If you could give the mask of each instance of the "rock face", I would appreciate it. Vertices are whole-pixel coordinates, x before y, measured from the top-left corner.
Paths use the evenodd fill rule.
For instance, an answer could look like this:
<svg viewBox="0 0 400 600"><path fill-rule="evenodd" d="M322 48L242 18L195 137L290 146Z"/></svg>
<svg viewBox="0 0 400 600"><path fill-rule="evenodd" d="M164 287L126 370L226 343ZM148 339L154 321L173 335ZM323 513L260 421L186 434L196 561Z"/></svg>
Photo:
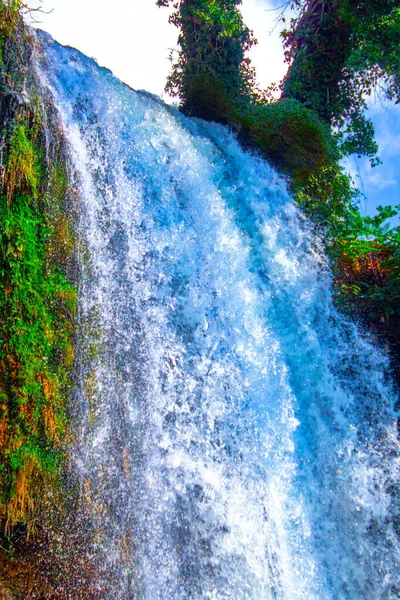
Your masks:
<svg viewBox="0 0 400 600"><path fill-rule="evenodd" d="M14 597L8 588L6 588L0 581L0 600L14 600Z"/></svg>
<svg viewBox="0 0 400 600"><path fill-rule="evenodd" d="M12 549L12 556L0 550L0 600L65 600L69 599L84 600L95 600L104 598L94 586L95 574L94 565L89 557L93 555L89 537L90 525L74 506L63 507L63 512L58 515L59 523L54 514L59 507L53 506L53 511L44 518L42 529L28 539L25 535L15 541L15 545Z"/></svg>
<svg viewBox="0 0 400 600"><path fill-rule="evenodd" d="M0 500L0 600L96 598L91 586L94 570L90 560L89 522L85 514L79 513L75 502L74 479L63 453L69 433L67 414L73 376L74 358L76 251L74 191L70 183L72 172L69 166L65 143L54 106L42 88L35 67L36 54L40 51L34 37L17 14L0 2L0 202L0 260L2 273L0 311Z"/></svg>

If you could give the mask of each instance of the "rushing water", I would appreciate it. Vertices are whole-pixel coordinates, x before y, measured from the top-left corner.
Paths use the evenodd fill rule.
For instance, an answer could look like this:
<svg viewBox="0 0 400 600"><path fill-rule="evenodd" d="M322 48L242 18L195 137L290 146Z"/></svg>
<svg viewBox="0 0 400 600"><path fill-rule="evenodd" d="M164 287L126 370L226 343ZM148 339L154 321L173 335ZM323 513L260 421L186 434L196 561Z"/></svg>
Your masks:
<svg viewBox="0 0 400 600"><path fill-rule="evenodd" d="M73 460L80 474L83 500L90 508L102 557L97 584L105 599L186 600L190 599L313 600L378 600L400 597L399 567L399 461L394 392L385 378L386 360L354 326L337 313L332 303L329 274L322 254L304 218L293 205L283 182L266 162L244 151L225 127L187 119L149 94L135 92L74 49L62 47L41 33L44 55L41 60L41 80L52 94L67 137L80 195L81 281L80 291L81 359L75 412L76 440Z"/></svg>

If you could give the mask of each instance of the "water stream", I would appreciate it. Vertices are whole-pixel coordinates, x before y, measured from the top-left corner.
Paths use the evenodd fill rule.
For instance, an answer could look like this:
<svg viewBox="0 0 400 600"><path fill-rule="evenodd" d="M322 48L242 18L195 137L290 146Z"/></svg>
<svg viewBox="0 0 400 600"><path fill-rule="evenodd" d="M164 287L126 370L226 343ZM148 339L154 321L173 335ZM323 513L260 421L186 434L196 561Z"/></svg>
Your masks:
<svg viewBox="0 0 400 600"><path fill-rule="evenodd" d="M399 452L394 393L386 375L386 358L333 307L329 270L318 242L286 191L285 183L265 161L244 151L225 127L188 119L145 92L134 92L77 50L60 46L44 34L38 34L45 51L40 60L41 80L51 93L66 133L80 197L79 233L82 241L80 294L81 358L76 394L74 463L80 475L83 501L90 507L102 559L98 583L106 599L186 600L190 599L307 600L380 600L400 597Z"/></svg>

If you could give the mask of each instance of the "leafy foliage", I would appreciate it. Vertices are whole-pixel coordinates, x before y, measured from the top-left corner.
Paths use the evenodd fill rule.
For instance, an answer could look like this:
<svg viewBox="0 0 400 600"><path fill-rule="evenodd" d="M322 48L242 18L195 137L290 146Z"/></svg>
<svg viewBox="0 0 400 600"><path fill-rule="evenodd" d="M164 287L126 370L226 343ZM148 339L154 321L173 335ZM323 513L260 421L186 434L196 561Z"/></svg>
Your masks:
<svg viewBox="0 0 400 600"><path fill-rule="evenodd" d="M344 173L339 164L334 162L330 165L318 169L311 175L293 186L297 201L310 217L324 239L327 252L331 260L336 284L336 297L338 305L345 311L362 318L367 325L380 334L396 354L397 360L400 355L400 227L391 226L393 218L399 214L400 205L393 208L389 206L379 208L376 216L362 216L359 209L360 193L353 186L350 177Z"/></svg>
<svg viewBox="0 0 400 600"><path fill-rule="evenodd" d="M379 207L376 217L362 217L358 211L342 223L331 252L336 264L336 280L340 290L338 299L345 309L352 311L358 310L366 321L385 334L386 340L390 342L397 354L400 350L400 227L391 227L389 219L399 213L400 205L394 209L390 207Z"/></svg>
<svg viewBox="0 0 400 600"><path fill-rule="evenodd" d="M230 119L232 106L251 96L254 80L254 72L245 56L255 41L251 32L244 24L238 7L242 0L182 0L174 4L175 10L169 21L179 28L180 32L178 42L181 48L177 60L173 63L172 72L168 79L166 89L172 95L181 97L183 111L188 114L227 123ZM164 6L171 4L173 0L158 0L157 5Z"/></svg>
<svg viewBox="0 0 400 600"><path fill-rule="evenodd" d="M306 180L317 170L338 157L336 145L330 133L330 128L321 120L316 112L307 108L301 103L293 99L286 99L271 103L253 102L242 108L234 113L234 121L241 132L239 136L242 141L254 146L261 151L282 171L290 175L298 185Z"/></svg>
<svg viewBox="0 0 400 600"><path fill-rule="evenodd" d="M398 50L400 42L400 4L398 0L364 0L360 2L349 0L296 0L291 4L297 11L297 15L282 33L286 50L286 59L291 65L282 85L283 96L296 98L316 111L341 132L343 154L355 153L368 156L373 164L377 164L377 150L372 123L365 116L366 103L365 99L377 85L381 86L389 98L399 100L400 56Z"/></svg>
<svg viewBox="0 0 400 600"><path fill-rule="evenodd" d="M181 49L165 88L171 93L181 98L181 108L186 114L228 124L237 130L243 143L260 150L281 169L298 179L324 163L334 151L335 145L328 128L316 113L294 99L268 103L265 94L256 88L253 71L245 54L255 42L252 34L244 24L238 8L240 0L182 0L174 5L175 11L169 20L180 29L179 42ZM170 4L170 0L159 0L158 5L166 6Z"/></svg>

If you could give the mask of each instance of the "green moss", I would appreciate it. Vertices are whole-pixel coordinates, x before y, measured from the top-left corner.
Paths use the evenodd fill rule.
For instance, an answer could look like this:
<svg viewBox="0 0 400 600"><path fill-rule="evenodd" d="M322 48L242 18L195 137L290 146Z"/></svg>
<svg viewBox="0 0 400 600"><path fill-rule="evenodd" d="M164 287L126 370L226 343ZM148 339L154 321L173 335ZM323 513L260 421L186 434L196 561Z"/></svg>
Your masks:
<svg viewBox="0 0 400 600"><path fill-rule="evenodd" d="M12 35L14 32L18 22L19 18L19 12L18 10L20 3L10 2L1 0L0 5L0 33L3 37Z"/></svg>
<svg viewBox="0 0 400 600"><path fill-rule="evenodd" d="M16 186L20 189L24 189L36 199L38 196L38 187L40 176L39 162L36 149L33 142L28 138L25 125L22 124L17 126L11 139L8 164L6 171L7 191L8 199L10 199Z"/></svg>
<svg viewBox="0 0 400 600"><path fill-rule="evenodd" d="M2 232L0 247L0 267L5 283L5 293L0 299L0 312L1 318L0 333L3 343L0 353L2 380L2 409L7 425L0 448L2 469L3 489L8 490L6 494L8 506L12 508L21 472L26 480L27 464L35 463L35 475L45 478L48 465L52 463L57 445L65 430L65 397L69 383L68 374L73 362L73 327L72 318L75 310L76 290L67 280L53 254L48 255L47 248L63 242L60 238L56 239L54 225L49 223L48 216L40 212L34 198L25 194L14 194L10 203L4 195L0 197L0 228ZM8 515L11 520L20 520L25 513L21 505L16 515Z"/></svg>
<svg viewBox="0 0 400 600"><path fill-rule="evenodd" d="M258 148L282 170L290 174L295 181L303 179L331 160L335 153L335 146L329 128L318 116L315 112L307 108L298 101L291 99L285 99L268 104L264 103L254 103L236 112L234 119L241 127L241 135L245 142L249 142Z"/></svg>
<svg viewBox="0 0 400 600"><path fill-rule="evenodd" d="M22 520L32 529L46 487L56 488L58 469L62 460L61 444L68 432L66 401L70 388L70 375L74 359L74 321L77 293L69 278L76 242L70 217L66 208L69 186L67 170L63 157L62 142L54 130L50 144L44 129L42 109L28 65L30 43L20 22L19 36L10 35L4 24L0 27L1 39L8 57L7 73L1 71L1 101L5 118L3 132L4 185L0 193L0 268L3 285L0 303L0 515L10 528ZM28 85L29 91L29 105L16 103L13 98ZM0 13L5 13L3 4Z"/></svg>

